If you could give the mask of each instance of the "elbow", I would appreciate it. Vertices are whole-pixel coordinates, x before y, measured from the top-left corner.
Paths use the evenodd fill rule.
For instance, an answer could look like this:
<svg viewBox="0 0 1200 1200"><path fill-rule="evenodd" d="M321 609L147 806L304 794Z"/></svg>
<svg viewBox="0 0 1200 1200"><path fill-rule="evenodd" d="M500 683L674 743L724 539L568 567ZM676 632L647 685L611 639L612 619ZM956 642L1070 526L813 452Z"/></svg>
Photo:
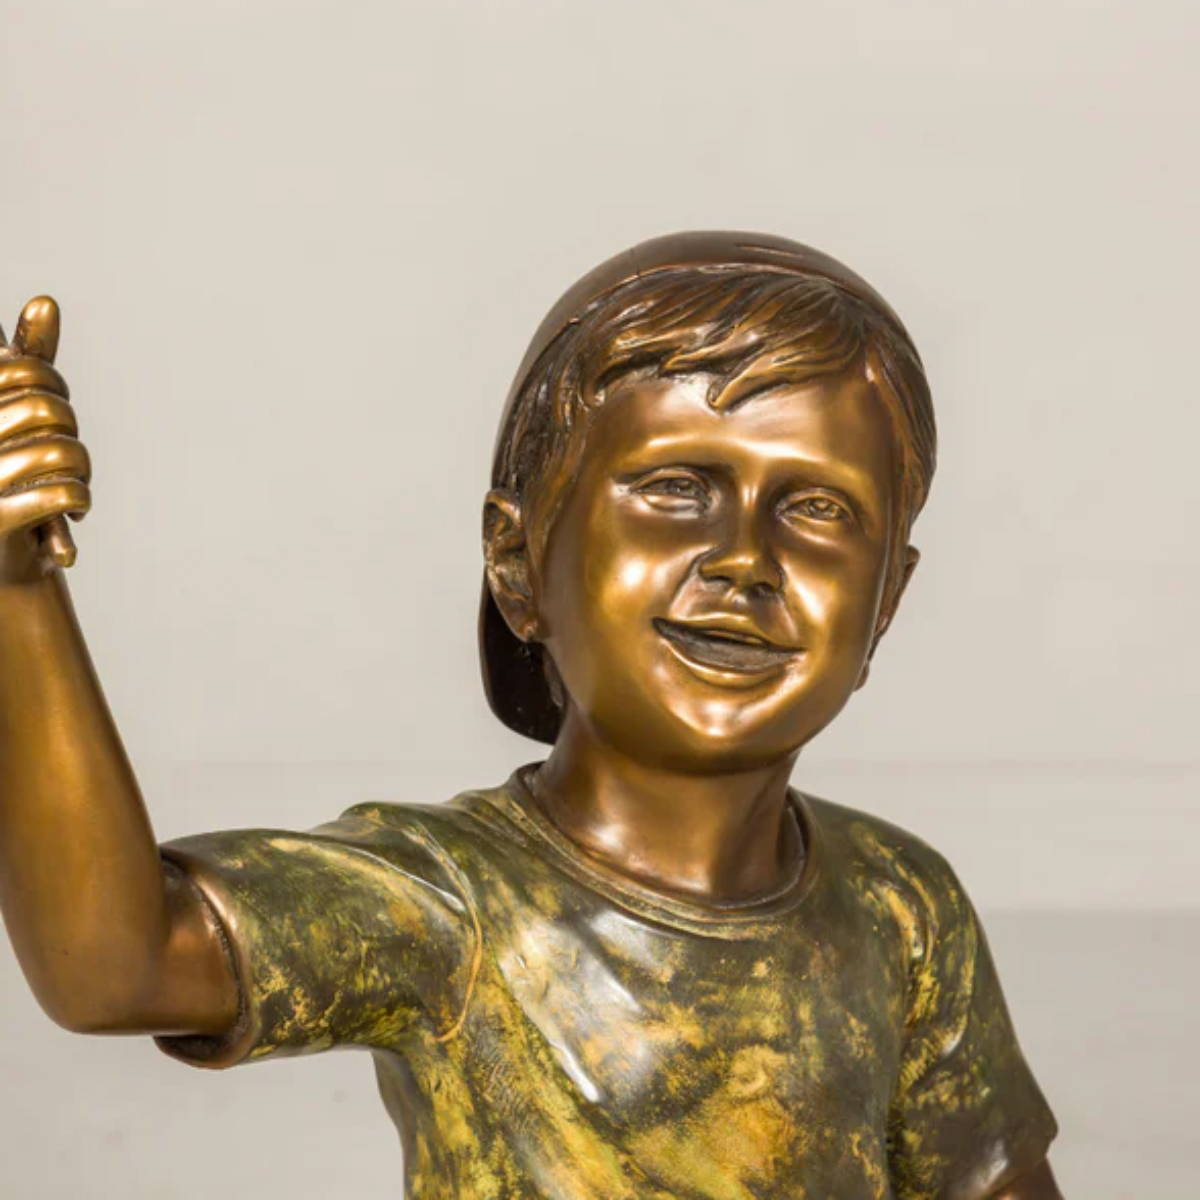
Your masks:
<svg viewBox="0 0 1200 1200"><path fill-rule="evenodd" d="M132 1026L131 1016L135 1006L102 1001L91 995L80 994L73 996L57 996L51 1000L44 997L37 997L42 1009L53 1023L67 1032L81 1034L107 1034L125 1032Z"/></svg>
<svg viewBox="0 0 1200 1200"><path fill-rule="evenodd" d="M145 1010L146 987L140 972L126 972L124 979L114 972L95 968L82 972L66 972L60 969L52 973L47 972L39 980L30 979L34 995L46 1016L60 1028L72 1033L89 1034L109 1034L137 1031L140 1016Z"/></svg>
<svg viewBox="0 0 1200 1200"><path fill-rule="evenodd" d="M51 1019L60 1029L73 1034L101 1034L113 1032L111 1023L99 1014L84 1012L47 1012Z"/></svg>

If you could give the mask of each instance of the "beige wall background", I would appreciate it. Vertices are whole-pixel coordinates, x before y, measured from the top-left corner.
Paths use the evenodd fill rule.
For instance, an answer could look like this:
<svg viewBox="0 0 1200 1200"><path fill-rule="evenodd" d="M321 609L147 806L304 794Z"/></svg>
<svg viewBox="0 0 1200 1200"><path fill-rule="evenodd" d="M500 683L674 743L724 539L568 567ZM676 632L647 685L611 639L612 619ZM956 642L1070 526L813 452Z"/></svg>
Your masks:
<svg viewBox="0 0 1200 1200"><path fill-rule="evenodd" d="M526 340L556 294L600 258L645 237L690 226L773 230L827 249L869 277L901 312L925 355L939 408L942 465L917 537L925 557L865 691L804 757L797 783L913 827L950 855L984 911L1024 1043L1064 1126L1054 1157L1069 1200L1191 1197L1200 1096L1197 1018L1200 653L1200 411L1195 394L1200 15L1185 1L1012 0L1008 3L609 0L605 4L84 0L0 1L0 306L8 329L28 296L49 291L64 305L63 364L96 465L95 512L78 532L77 605L162 837L227 825L311 826L361 798L432 800L499 779L539 750L502 730L485 709L474 650L479 514L499 407ZM39 1015L7 950L0 952L0 1194L6 1198L397 1197L401 1160L362 1056L334 1056L215 1075L187 1072L136 1042L70 1038Z"/></svg>

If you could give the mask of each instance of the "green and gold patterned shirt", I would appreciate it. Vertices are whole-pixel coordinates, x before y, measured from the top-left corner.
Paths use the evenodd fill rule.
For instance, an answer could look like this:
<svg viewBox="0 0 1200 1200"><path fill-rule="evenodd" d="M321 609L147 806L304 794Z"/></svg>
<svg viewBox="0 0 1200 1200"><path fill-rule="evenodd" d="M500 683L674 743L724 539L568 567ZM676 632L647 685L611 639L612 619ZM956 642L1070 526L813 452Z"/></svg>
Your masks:
<svg viewBox="0 0 1200 1200"><path fill-rule="evenodd" d="M790 793L807 852L803 868L780 893L751 905L714 909L644 888L581 854L537 809L518 773L504 787L467 793L442 806L363 804L308 834L239 830L184 839L164 847L165 856L200 886L225 931L243 997L238 1027L226 1038L160 1038L168 1053L208 1067L348 1045L372 1049L384 1100L401 1133L408 1196L419 1200L980 1200L1042 1162L1056 1124L1019 1050L989 952L973 908L945 860L918 839L879 819L824 801Z"/></svg>

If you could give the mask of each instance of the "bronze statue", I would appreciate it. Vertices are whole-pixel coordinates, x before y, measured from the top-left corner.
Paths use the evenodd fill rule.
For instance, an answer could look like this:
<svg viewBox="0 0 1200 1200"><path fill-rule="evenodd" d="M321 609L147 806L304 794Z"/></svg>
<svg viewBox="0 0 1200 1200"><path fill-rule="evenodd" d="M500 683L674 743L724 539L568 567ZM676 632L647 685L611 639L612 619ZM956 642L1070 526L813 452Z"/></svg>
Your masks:
<svg viewBox="0 0 1200 1200"><path fill-rule="evenodd" d="M74 556L64 517L87 513L90 467L55 359L59 314L48 299L28 305L0 364L0 896L20 964L45 1011L68 1030L151 1033L170 1055L211 1067L355 1044L372 1049L384 1099L402 1134L407 1192L416 1200L540 1197L557 1200L883 1200L1044 1200L1060 1197L1046 1159L1056 1123L1021 1055L977 915L947 862L917 838L879 819L788 788L798 754L862 685L919 557L908 538L935 469L935 422L922 362L898 317L867 283L832 259L794 243L755 234L685 234L645 243L599 267L567 292L537 332L514 381L484 508L483 671L492 708L512 728L554 746L546 761L442 805L360 805L310 833L256 830L200 835L159 848L71 609L63 568Z"/></svg>

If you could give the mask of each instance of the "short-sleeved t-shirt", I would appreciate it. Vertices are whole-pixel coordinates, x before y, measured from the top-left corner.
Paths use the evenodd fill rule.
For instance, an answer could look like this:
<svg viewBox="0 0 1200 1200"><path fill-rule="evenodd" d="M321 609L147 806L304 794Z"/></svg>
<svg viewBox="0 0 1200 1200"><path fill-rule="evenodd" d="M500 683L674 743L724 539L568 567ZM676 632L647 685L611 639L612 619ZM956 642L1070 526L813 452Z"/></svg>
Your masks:
<svg viewBox="0 0 1200 1200"><path fill-rule="evenodd" d="M372 1049L384 1101L401 1132L407 1193L414 1200L982 1200L1041 1163L1056 1132L1054 1119L1022 1056L976 914L948 864L919 839L877 818L792 791L789 801L806 850L803 867L778 893L748 905L713 908L644 887L583 854L541 813L518 773L502 787L467 793L442 806L366 804L307 834L241 830L182 839L163 848L165 857L198 884L222 924L239 982L242 1013L227 1038L159 1038L169 1054L210 1067L347 1045Z"/></svg>

